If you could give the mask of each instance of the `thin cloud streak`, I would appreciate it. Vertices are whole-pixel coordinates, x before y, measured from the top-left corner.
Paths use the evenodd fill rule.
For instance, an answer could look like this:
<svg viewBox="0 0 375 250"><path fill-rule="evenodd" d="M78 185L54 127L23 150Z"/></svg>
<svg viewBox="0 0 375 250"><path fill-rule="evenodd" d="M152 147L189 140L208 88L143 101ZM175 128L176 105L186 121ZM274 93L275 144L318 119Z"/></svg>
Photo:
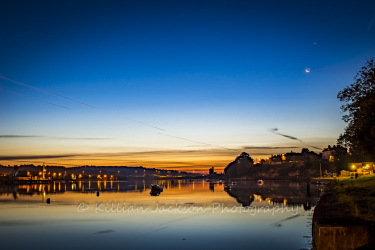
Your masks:
<svg viewBox="0 0 375 250"><path fill-rule="evenodd" d="M277 132L278 130L278 128L273 128L269 130L271 132L278 135L294 140L296 140L300 142L306 146L314 148L314 149L323 150L323 149L313 146L305 144L303 141L295 137L288 135L282 134Z"/></svg>
<svg viewBox="0 0 375 250"><path fill-rule="evenodd" d="M278 128L273 128L269 130L271 132L278 135L294 140L300 141L302 144L302 140L299 139L295 137L288 135L282 134L277 132L278 130Z"/></svg>
<svg viewBox="0 0 375 250"><path fill-rule="evenodd" d="M39 137L43 137L45 136L30 135L0 135L0 138L32 138Z"/></svg>
<svg viewBox="0 0 375 250"><path fill-rule="evenodd" d="M58 137L50 136L32 135L0 135L0 140L1 138L12 139L31 138L48 138L53 139L70 140L112 140L112 138L83 138L65 137Z"/></svg>
<svg viewBox="0 0 375 250"><path fill-rule="evenodd" d="M80 138L64 137L50 137L48 138L52 138L64 140L112 140L112 138Z"/></svg>
<svg viewBox="0 0 375 250"><path fill-rule="evenodd" d="M71 154L67 154L65 155L33 155L9 156L0 156L0 160L23 160L30 159L28 160L39 159L46 159L57 158L61 158L74 157L78 155Z"/></svg>
<svg viewBox="0 0 375 250"><path fill-rule="evenodd" d="M272 146L267 147L263 147L249 146L245 146L241 148L244 150L265 150L280 149L286 149L297 148L299 147L292 146L276 147L270 147Z"/></svg>

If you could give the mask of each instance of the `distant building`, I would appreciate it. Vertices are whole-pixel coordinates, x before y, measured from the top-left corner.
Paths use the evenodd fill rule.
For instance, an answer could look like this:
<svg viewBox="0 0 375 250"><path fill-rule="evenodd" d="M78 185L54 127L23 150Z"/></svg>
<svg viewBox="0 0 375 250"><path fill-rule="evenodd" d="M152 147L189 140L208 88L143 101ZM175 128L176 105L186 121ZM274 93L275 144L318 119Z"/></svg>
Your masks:
<svg viewBox="0 0 375 250"><path fill-rule="evenodd" d="M283 163L281 162L285 160L285 156L283 155L272 155L269 159L271 164L278 164Z"/></svg>
<svg viewBox="0 0 375 250"><path fill-rule="evenodd" d="M375 166L374 162L364 162L362 163L348 163L348 168L350 169L350 173L352 174L357 173L360 175L370 175L374 174L374 170Z"/></svg>
<svg viewBox="0 0 375 250"><path fill-rule="evenodd" d="M350 172L345 170L341 170L340 172L340 176L346 177L344 176L350 176Z"/></svg>
<svg viewBox="0 0 375 250"><path fill-rule="evenodd" d="M322 152L322 158L323 160L327 160L331 162L336 161L334 160L340 157L340 156L348 154L347 153L347 149L339 145L335 146L335 144L332 148L329 144L328 148L325 148Z"/></svg>
<svg viewBox="0 0 375 250"><path fill-rule="evenodd" d="M209 169L209 174L211 175L212 174L216 174L214 171L214 167L213 167Z"/></svg>

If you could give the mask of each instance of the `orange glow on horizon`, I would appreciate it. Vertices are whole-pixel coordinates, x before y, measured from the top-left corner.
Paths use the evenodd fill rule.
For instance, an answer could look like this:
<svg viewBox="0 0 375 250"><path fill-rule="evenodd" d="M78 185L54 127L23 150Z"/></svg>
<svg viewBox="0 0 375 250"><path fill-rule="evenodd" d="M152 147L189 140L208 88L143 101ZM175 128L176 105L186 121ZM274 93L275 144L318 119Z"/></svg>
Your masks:
<svg viewBox="0 0 375 250"><path fill-rule="evenodd" d="M29 164L40 165L44 162L48 165L54 166L75 167L88 165L89 166L123 166L136 167L141 166L145 168L153 168L161 170L172 170L203 174L208 174L209 168L214 167L216 173L222 173L227 165L235 160L244 150L239 149L238 152L232 150L212 149L210 150L194 150L190 151L178 150L170 150L135 152L109 153L94 153L89 154L90 157L84 156L85 154L68 157L49 157L47 160L42 158L37 160L31 160L27 163L22 159L22 163L16 160L12 161L6 161L0 162L0 164L14 166L12 165ZM271 155L255 154L248 152L253 159L266 158Z"/></svg>

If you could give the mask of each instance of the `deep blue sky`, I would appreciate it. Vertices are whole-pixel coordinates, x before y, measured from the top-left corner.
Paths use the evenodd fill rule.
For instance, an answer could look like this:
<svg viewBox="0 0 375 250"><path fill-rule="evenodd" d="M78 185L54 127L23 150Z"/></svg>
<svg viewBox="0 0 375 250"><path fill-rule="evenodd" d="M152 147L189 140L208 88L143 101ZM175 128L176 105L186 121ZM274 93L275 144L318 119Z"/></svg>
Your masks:
<svg viewBox="0 0 375 250"><path fill-rule="evenodd" d="M0 78L0 135L37 136L35 137L0 137L1 156L78 154L99 153L119 153L157 151L171 153L158 163L138 161L143 158L120 158L116 164L133 164L151 166L170 160L177 166L204 165L200 158L215 151L218 158L223 157L220 165L233 158L247 147L252 147L246 151L255 157L301 149L309 145L321 148L334 143L345 127L336 97L338 91L350 84L357 71L371 58L375 56L375 1L0 1L0 75L4 77L83 102L99 108L95 109ZM275 126L280 133L294 136L302 140L303 144L269 132ZM200 150L203 156L189 155L186 150ZM217 154L217 146L233 149ZM54 163L62 163L68 160L79 161L66 158L55 159ZM191 140L189 141L158 134L159 132ZM164 131L140 124L132 120L158 127ZM269 147L288 147L276 150Z"/></svg>

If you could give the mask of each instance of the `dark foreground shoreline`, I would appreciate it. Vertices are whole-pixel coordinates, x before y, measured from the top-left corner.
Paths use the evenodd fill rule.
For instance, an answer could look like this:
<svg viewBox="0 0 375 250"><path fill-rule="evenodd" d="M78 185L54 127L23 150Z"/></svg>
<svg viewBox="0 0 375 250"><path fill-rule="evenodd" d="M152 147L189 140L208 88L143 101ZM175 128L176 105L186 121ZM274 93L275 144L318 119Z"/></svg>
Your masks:
<svg viewBox="0 0 375 250"><path fill-rule="evenodd" d="M313 242L313 249L317 250L334 249L375 249L375 224L372 222L365 221L355 217L349 212L347 207L339 202L337 191L334 187L334 183L330 182L326 187L314 211L312 228Z"/></svg>

